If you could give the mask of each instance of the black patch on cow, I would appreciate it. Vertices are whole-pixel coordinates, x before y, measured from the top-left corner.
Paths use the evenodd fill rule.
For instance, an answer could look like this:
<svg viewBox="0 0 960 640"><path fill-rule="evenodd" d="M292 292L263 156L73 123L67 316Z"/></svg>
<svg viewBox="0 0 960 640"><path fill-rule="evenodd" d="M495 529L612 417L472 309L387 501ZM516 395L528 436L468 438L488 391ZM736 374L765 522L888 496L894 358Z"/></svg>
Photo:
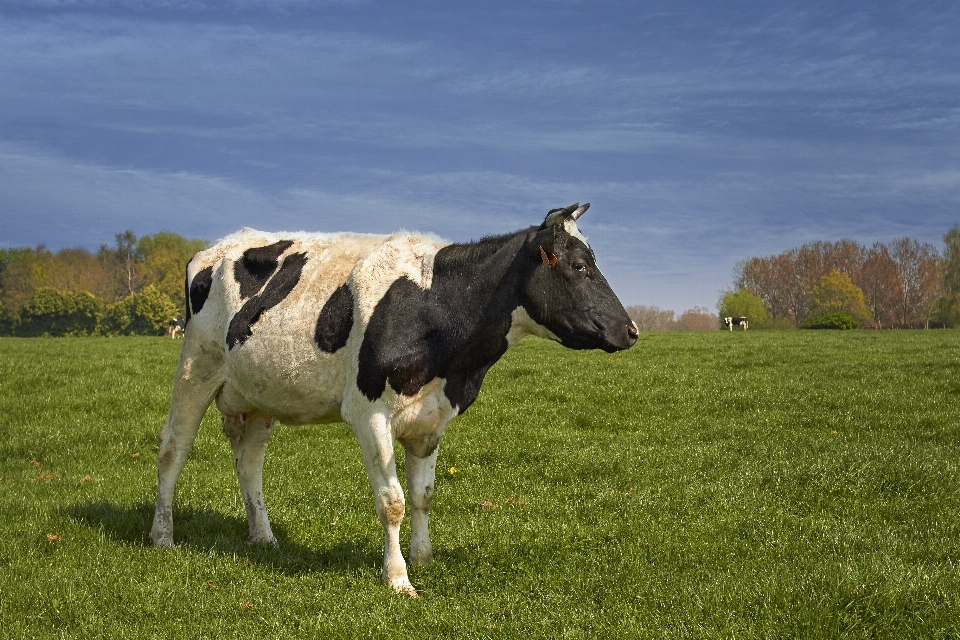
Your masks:
<svg viewBox="0 0 960 640"><path fill-rule="evenodd" d="M247 249L243 254L241 259L234 263L234 276L239 285L241 300L245 300L259 291L264 285L277 268L279 258L294 242L289 240L283 240L266 246Z"/></svg>
<svg viewBox="0 0 960 640"><path fill-rule="evenodd" d="M264 312L277 305L287 297L299 281L306 259L306 253L294 253L287 256L278 270L266 284L261 292L247 300L231 320L229 324L226 339L228 350L238 345L242 345L252 334L253 327L259 320Z"/></svg>
<svg viewBox="0 0 960 640"><path fill-rule="evenodd" d="M371 402L382 395L388 382L395 392L410 396L416 394L425 384L437 377L446 378L445 396L462 413L474 402L487 371L506 351L512 311L520 304L517 293L520 281L536 265L522 249L529 232L489 238L471 244L446 246L435 255L431 288L424 290L404 276L393 283L373 311L359 351L358 388Z"/></svg>
<svg viewBox="0 0 960 640"><path fill-rule="evenodd" d="M202 309L209 295L212 285L212 280L213 266L208 266L198 272L189 284L188 293L187 315L185 320L189 321L190 317L199 313Z"/></svg>
<svg viewBox="0 0 960 640"><path fill-rule="evenodd" d="M345 346L353 324L353 297L348 285L345 283L336 289L324 305L317 320L315 332L315 340L320 349L329 353L334 353Z"/></svg>

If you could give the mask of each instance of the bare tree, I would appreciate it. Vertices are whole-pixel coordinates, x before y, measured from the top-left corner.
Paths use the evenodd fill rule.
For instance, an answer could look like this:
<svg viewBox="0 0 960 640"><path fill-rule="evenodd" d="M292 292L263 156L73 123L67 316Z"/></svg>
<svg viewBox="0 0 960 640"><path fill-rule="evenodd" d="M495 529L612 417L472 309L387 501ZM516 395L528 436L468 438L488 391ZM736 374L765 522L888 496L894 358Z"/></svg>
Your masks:
<svg viewBox="0 0 960 640"><path fill-rule="evenodd" d="M898 322L903 326L925 326L928 321L927 313L931 305L942 293L942 280L939 254L933 245L902 236L891 242L889 249L896 271L897 298L896 313Z"/></svg>
<svg viewBox="0 0 960 640"><path fill-rule="evenodd" d="M864 293L866 303L870 310L875 324L881 328L885 325L890 326L895 322L894 313L897 303L897 269L886 245L877 241L868 251L858 276L854 280Z"/></svg>
<svg viewBox="0 0 960 640"><path fill-rule="evenodd" d="M674 312L671 310L665 310L655 306L639 305L627 306L626 310L629 316L637 325L640 331L667 331L671 329L674 322Z"/></svg>
<svg viewBox="0 0 960 640"><path fill-rule="evenodd" d="M790 285L795 277L793 264L786 253L762 258L755 257L739 263L735 269L734 289L744 289L759 297L771 317L781 319L790 317L790 306L788 294L790 290Z"/></svg>
<svg viewBox="0 0 960 640"><path fill-rule="evenodd" d="M847 239L842 239L834 243L827 243L828 251L827 262L831 270L835 270L841 273L846 273L853 281L857 279L867 257L867 250L863 245Z"/></svg>
<svg viewBox="0 0 960 640"><path fill-rule="evenodd" d="M719 330L718 316L710 312L707 308L698 306L687 310L682 313L675 323L674 330L683 331L714 331Z"/></svg>
<svg viewBox="0 0 960 640"><path fill-rule="evenodd" d="M127 295L132 295L139 287L141 277L137 269L137 240L136 236L132 230L127 230L122 233L115 234L115 238L117 245L116 254L116 258L125 276L125 282L127 290Z"/></svg>

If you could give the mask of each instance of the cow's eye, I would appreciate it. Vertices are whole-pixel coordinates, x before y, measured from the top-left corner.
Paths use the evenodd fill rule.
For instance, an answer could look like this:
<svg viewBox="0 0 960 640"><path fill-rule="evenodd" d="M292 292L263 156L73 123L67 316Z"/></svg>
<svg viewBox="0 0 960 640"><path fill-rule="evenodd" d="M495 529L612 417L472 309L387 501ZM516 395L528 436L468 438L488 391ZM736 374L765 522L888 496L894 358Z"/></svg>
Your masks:
<svg viewBox="0 0 960 640"><path fill-rule="evenodd" d="M575 271L580 272L586 272L587 270L587 266L586 264L581 262L577 262L572 265L572 267Z"/></svg>

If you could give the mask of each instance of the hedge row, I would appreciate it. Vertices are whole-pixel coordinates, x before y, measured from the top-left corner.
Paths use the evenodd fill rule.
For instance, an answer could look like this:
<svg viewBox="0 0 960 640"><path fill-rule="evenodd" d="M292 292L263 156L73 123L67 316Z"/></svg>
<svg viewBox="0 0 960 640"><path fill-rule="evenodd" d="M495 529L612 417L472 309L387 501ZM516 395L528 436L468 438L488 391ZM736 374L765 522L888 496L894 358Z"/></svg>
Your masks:
<svg viewBox="0 0 960 640"><path fill-rule="evenodd" d="M15 326L6 328L8 334L27 337L42 336L76 336L163 335L172 318L180 314L177 305L167 296L150 285L140 291L113 304L107 305L98 297L86 291L62 290L46 287L37 288L21 309L19 321Z"/></svg>

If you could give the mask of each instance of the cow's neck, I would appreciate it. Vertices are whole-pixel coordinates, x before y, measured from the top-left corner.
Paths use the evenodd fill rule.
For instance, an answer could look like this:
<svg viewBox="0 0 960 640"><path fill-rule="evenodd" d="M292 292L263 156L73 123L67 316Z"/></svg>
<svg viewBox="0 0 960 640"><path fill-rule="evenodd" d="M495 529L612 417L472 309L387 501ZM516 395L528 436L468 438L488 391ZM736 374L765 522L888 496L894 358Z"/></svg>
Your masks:
<svg viewBox="0 0 960 640"><path fill-rule="evenodd" d="M447 378L447 394L453 404L463 410L473 402L486 373L508 348L507 335L511 327L512 313L519 305L519 287L523 277L522 254L526 232L486 239L474 243L448 246L437 253L434 263L434 278L427 296L435 303L431 307L439 311L438 330L428 338L436 374Z"/></svg>
<svg viewBox="0 0 960 640"><path fill-rule="evenodd" d="M505 338L513 311L519 304L518 288L522 278L520 254L524 239L523 233L486 239L475 243L447 246L435 257L433 281L428 294L444 310L439 323L453 348L460 349L475 339Z"/></svg>

